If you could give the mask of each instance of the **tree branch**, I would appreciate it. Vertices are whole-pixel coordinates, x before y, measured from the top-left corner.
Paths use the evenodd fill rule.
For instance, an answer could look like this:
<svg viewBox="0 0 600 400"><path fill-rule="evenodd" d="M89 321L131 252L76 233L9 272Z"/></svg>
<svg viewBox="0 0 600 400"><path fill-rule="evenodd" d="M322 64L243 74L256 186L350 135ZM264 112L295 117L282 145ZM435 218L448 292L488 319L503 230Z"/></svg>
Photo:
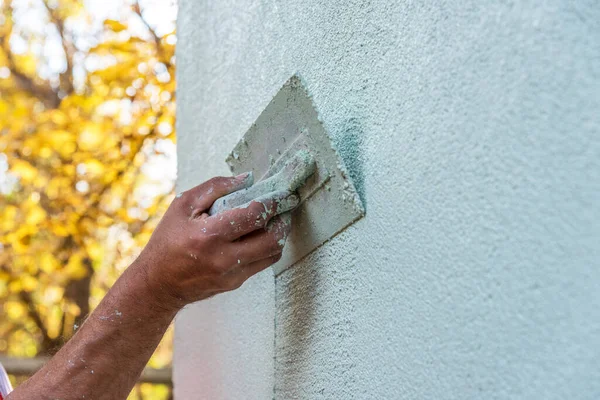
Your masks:
<svg viewBox="0 0 600 400"><path fill-rule="evenodd" d="M5 22L0 33L0 47L5 54L7 63L16 84L31 95L42 101L47 108L57 108L61 101L58 96L49 85L40 85L35 82L33 78L21 71L16 62L11 50L9 40L12 34L13 23L12 22L12 6L10 1L4 1L2 4L2 12Z"/></svg>
<svg viewBox="0 0 600 400"><path fill-rule="evenodd" d="M25 291L21 291L19 294L20 299L27 305L28 312L28 316L32 319L42 334L43 340L42 345L44 353L45 352L49 351L55 346L56 342L51 338L50 338L46 327L39 313L35 308L35 304L31 295L31 294Z"/></svg>
<svg viewBox="0 0 600 400"><path fill-rule="evenodd" d="M67 66L65 72L60 74L60 80L61 88L65 93L65 95L71 94L74 90L73 79L73 56L76 50L71 40L67 36L65 28L65 22L58 14L55 9L51 8L47 0L43 0L43 3L48 13L50 20L55 26L61 39L61 43L65 56Z"/></svg>
<svg viewBox="0 0 600 400"><path fill-rule="evenodd" d="M133 10L139 17L148 30L152 37L155 43L159 48L161 38L159 37L154 29L145 18L141 9L141 4L140 6L139 0L136 0L132 7Z"/></svg>
<svg viewBox="0 0 600 400"><path fill-rule="evenodd" d="M29 93L43 102L45 107L55 109L60 104L60 100L56 93L49 87L46 87L38 85L28 76L21 72L17 67L11 54L7 54L7 58L10 70L18 86L25 91Z"/></svg>
<svg viewBox="0 0 600 400"><path fill-rule="evenodd" d="M161 39L158 35L155 30L144 17L140 5L139 0L136 0L132 7L134 13L138 15L143 24L145 25L149 32L155 45L157 54L159 57L162 56L163 51L162 53Z"/></svg>

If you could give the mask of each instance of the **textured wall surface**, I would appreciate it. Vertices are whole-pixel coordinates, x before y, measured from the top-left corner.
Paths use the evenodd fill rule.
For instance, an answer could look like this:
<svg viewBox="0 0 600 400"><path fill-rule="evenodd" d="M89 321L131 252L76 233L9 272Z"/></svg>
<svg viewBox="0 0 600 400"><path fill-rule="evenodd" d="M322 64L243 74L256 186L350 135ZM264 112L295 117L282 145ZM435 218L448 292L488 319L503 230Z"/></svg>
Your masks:
<svg viewBox="0 0 600 400"><path fill-rule="evenodd" d="M184 189L214 174L226 172L223 159L284 82L296 71L303 76L323 119L363 195L368 216L276 278L268 270L238 291L188 308L177 317L175 352L175 391L177 399L367 399L428 398L447 399L490 398L596 399L600 397L600 11L597 1L503 1L289 0L203 1L181 0L178 53L179 157L180 189Z"/></svg>

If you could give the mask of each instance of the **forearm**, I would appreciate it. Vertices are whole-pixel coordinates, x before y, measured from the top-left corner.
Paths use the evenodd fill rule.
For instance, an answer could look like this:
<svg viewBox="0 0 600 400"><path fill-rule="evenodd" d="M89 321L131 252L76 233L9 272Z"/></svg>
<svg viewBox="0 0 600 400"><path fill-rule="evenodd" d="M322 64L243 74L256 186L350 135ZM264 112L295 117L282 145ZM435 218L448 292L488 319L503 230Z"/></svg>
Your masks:
<svg viewBox="0 0 600 400"><path fill-rule="evenodd" d="M156 301L155 293L151 293L145 281L145 273L142 267L134 263L121 277L75 335L57 354L52 360L8 397L9 400L32 399L79 399L83 398L100 399L125 399L131 390L176 313L176 309L167 309Z"/></svg>
<svg viewBox="0 0 600 400"><path fill-rule="evenodd" d="M176 197L136 262L126 271L75 335L48 364L9 396L8 400L51 399L75 399L124 400L127 396L178 310L183 306L239 287L250 277L279 261L290 228L289 219L277 217L281 213L288 212L299 204L299 196L288 192L275 192L242 206L212 216L207 213L217 199L235 191L247 188L253 181L250 173L231 178L215 178Z"/></svg>

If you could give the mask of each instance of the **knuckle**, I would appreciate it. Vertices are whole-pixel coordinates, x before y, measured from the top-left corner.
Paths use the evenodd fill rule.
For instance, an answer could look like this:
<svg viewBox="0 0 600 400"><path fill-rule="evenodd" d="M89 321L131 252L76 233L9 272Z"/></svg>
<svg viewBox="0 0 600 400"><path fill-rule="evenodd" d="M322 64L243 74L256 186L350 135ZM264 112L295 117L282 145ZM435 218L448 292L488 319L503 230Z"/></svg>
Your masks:
<svg viewBox="0 0 600 400"><path fill-rule="evenodd" d="M189 211L189 206L191 197L190 190L189 190L178 193L176 196L172 204L173 205L179 209L185 209Z"/></svg>
<svg viewBox="0 0 600 400"><path fill-rule="evenodd" d="M256 200L252 200L248 208L250 212L256 214L262 212L260 211L264 211L264 204Z"/></svg>
<svg viewBox="0 0 600 400"><path fill-rule="evenodd" d="M192 248L201 250L203 251L212 246L213 238L205 232L204 228L200 228L200 232L194 232L194 234L190 235L186 242L187 246Z"/></svg>
<svg viewBox="0 0 600 400"><path fill-rule="evenodd" d="M231 184L231 178L220 176L211 179L207 182L216 190L221 190L230 186Z"/></svg>
<svg viewBox="0 0 600 400"><path fill-rule="evenodd" d="M264 203L257 201L253 201L250 205L250 213L258 220L263 221L263 222L267 220L270 214L270 210L269 209Z"/></svg>
<svg viewBox="0 0 600 400"><path fill-rule="evenodd" d="M183 191L178 193L175 198L176 199L180 199L185 200L189 198L189 190L185 191Z"/></svg>
<svg viewBox="0 0 600 400"><path fill-rule="evenodd" d="M229 290L234 290L238 289L242 286L243 282L242 280L235 280L234 283L233 281L229 287Z"/></svg>
<svg viewBox="0 0 600 400"><path fill-rule="evenodd" d="M207 184L218 185L223 183L227 178L222 176L217 176L210 179L206 182Z"/></svg>
<svg viewBox="0 0 600 400"><path fill-rule="evenodd" d="M281 238L275 235L269 235L271 236L269 241L268 242L268 250L272 253L280 252L282 251L282 247L280 243Z"/></svg>
<svg viewBox="0 0 600 400"><path fill-rule="evenodd" d="M225 279L223 283L223 285L226 290L234 290L238 288L242 285L243 281L240 279L236 277L230 277L226 279Z"/></svg>
<svg viewBox="0 0 600 400"><path fill-rule="evenodd" d="M205 265L208 271L215 272L219 273L222 271L223 267L222 261L218 257L213 255L214 256L208 257L205 261Z"/></svg>
<svg viewBox="0 0 600 400"><path fill-rule="evenodd" d="M221 272L227 271L231 266L231 262L226 258L222 256L217 256L212 259L211 264L213 270Z"/></svg>
<svg viewBox="0 0 600 400"><path fill-rule="evenodd" d="M201 247L202 241L197 235L193 234L192 235L188 235L184 240L183 244L186 249L197 249Z"/></svg>

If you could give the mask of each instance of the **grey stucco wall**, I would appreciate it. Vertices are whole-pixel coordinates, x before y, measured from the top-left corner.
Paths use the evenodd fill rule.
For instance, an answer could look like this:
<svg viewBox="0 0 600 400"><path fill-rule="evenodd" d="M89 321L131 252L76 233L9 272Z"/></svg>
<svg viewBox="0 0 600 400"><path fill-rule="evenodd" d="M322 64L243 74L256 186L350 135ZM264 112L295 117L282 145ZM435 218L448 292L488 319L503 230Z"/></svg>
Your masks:
<svg viewBox="0 0 600 400"><path fill-rule="evenodd" d="M177 399L302 399L491 398L600 399L600 7L596 1L441 1L421 2L386 0L195 1L180 0L178 67L179 188L187 188L213 175L227 173L223 158L292 73L301 73L328 129L352 170L367 205L367 217L276 278L267 270L236 292L188 307L176 320L174 391Z"/></svg>

